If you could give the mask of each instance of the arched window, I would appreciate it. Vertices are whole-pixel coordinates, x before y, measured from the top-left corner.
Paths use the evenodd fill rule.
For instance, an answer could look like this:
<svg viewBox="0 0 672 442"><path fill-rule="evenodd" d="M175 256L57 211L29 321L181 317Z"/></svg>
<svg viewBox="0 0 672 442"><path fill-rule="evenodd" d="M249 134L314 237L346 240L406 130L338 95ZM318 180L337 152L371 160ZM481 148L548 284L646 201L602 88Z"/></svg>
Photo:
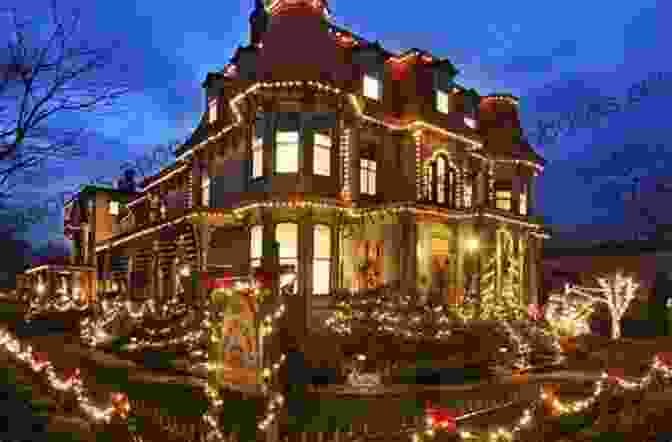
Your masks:
<svg viewBox="0 0 672 442"><path fill-rule="evenodd" d="M281 223L276 225L276 240L279 244L279 265L293 265L295 270L297 273L297 279L294 281L298 280L298 226L296 223ZM296 292L296 284L294 284L293 291Z"/></svg>
<svg viewBox="0 0 672 442"><path fill-rule="evenodd" d="M313 241L314 245L313 260L313 293L321 295L330 293L331 236L331 231L328 225L315 225L313 232Z"/></svg>
<svg viewBox="0 0 672 442"><path fill-rule="evenodd" d="M250 246L250 264L251 268L261 267L261 263L263 244L263 225L256 225L251 227Z"/></svg>

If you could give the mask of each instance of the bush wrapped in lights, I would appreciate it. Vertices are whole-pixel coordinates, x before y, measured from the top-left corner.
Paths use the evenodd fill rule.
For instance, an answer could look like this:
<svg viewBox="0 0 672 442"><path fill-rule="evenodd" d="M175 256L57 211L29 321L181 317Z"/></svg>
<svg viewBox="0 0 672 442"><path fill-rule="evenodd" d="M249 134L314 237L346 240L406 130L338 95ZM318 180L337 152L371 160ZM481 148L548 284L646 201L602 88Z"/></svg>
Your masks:
<svg viewBox="0 0 672 442"><path fill-rule="evenodd" d="M590 333L590 328L588 320L590 316L594 311L594 302L584 298L562 294L552 294L547 303L545 309L545 317L555 334L562 337L575 337L581 335Z"/></svg>

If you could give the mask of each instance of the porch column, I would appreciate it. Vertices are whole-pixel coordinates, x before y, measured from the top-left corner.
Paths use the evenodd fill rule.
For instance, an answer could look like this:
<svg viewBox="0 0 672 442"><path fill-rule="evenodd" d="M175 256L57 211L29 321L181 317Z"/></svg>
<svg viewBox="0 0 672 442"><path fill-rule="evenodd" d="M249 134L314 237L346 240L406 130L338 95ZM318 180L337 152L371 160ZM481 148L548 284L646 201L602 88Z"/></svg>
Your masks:
<svg viewBox="0 0 672 442"><path fill-rule="evenodd" d="M536 211L536 178L535 180L536 175L536 171L528 180L528 215L534 215Z"/></svg>
<svg viewBox="0 0 672 442"><path fill-rule="evenodd" d="M134 252L131 252L128 262L127 277L127 285L128 291L127 289L126 296L127 300L132 297L132 293L134 289L133 284L133 274L135 265L134 264L135 257L134 256Z"/></svg>
<svg viewBox="0 0 672 442"><path fill-rule="evenodd" d="M300 275L298 287L299 296L303 297L306 316L306 329L310 331L312 315L313 277L313 220L308 217L302 217L298 226L298 242L299 250L298 254L299 264L299 275Z"/></svg>
<svg viewBox="0 0 672 442"><path fill-rule="evenodd" d="M350 155L349 159L350 167L350 180L351 184L352 200L355 201L359 200L361 186L360 179L360 122L355 122L350 133Z"/></svg>
<svg viewBox="0 0 672 442"><path fill-rule="evenodd" d="M159 265L159 244L158 240L154 240L152 245L153 249L152 270L151 276L152 280L151 291L152 289L151 298L157 300L159 293L159 286L161 283Z"/></svg>
<svg viewBox="0 0 672 442"><path fill-rule="evenodd" d="M412 212L400 212L401 237L400 248L400 265L401 287L402 293L409 293L416 288L417 270L417 225L415 222L415 216Z"/></svg>
<svg viewBox="0 0 672 442"><path fill-rule="evenodd" d="M528 235L528 267L529 294L528 298L530 303L538 304L540 299L539 288L539 255L540 257L539 248L539 243L542 240L532 235Z"/></svg>

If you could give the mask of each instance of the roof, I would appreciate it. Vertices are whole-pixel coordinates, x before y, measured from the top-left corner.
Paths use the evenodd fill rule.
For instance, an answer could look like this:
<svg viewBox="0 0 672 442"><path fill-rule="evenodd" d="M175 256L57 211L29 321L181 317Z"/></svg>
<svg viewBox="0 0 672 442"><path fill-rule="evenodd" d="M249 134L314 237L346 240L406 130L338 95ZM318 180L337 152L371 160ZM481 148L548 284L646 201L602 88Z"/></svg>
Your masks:
<svg viewBox="0 0 672 442"><path fill-rule="evenodd" d="M131 192L110 187L106 187L94 185L85 185L77 192L76 196L71 199L65 204L66 206L82 196L94 194L100 192L110 194L120 199L124 202L135 198L141 194L138 192Z"/></svg>

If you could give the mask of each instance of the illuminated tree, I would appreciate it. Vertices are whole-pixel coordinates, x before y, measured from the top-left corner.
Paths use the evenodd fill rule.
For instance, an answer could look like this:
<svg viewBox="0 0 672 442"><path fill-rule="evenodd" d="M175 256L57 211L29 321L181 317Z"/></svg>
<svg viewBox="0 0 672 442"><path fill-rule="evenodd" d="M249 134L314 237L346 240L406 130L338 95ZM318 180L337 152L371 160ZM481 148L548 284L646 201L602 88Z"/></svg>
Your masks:
<svg viewBox="0 0 672 442"><path fill-rule="evenodd" d="M635 291L639 288L639 284L634 282L632 278L626 277L619 272L614 275L597 279L600 288L587 288L566 284L565 291L566 295L575 294L582 296L596 303L605 303L609 310L611 318L611 332L612 339L618 339L621 335L620 321L635 296Z"/></svg>

